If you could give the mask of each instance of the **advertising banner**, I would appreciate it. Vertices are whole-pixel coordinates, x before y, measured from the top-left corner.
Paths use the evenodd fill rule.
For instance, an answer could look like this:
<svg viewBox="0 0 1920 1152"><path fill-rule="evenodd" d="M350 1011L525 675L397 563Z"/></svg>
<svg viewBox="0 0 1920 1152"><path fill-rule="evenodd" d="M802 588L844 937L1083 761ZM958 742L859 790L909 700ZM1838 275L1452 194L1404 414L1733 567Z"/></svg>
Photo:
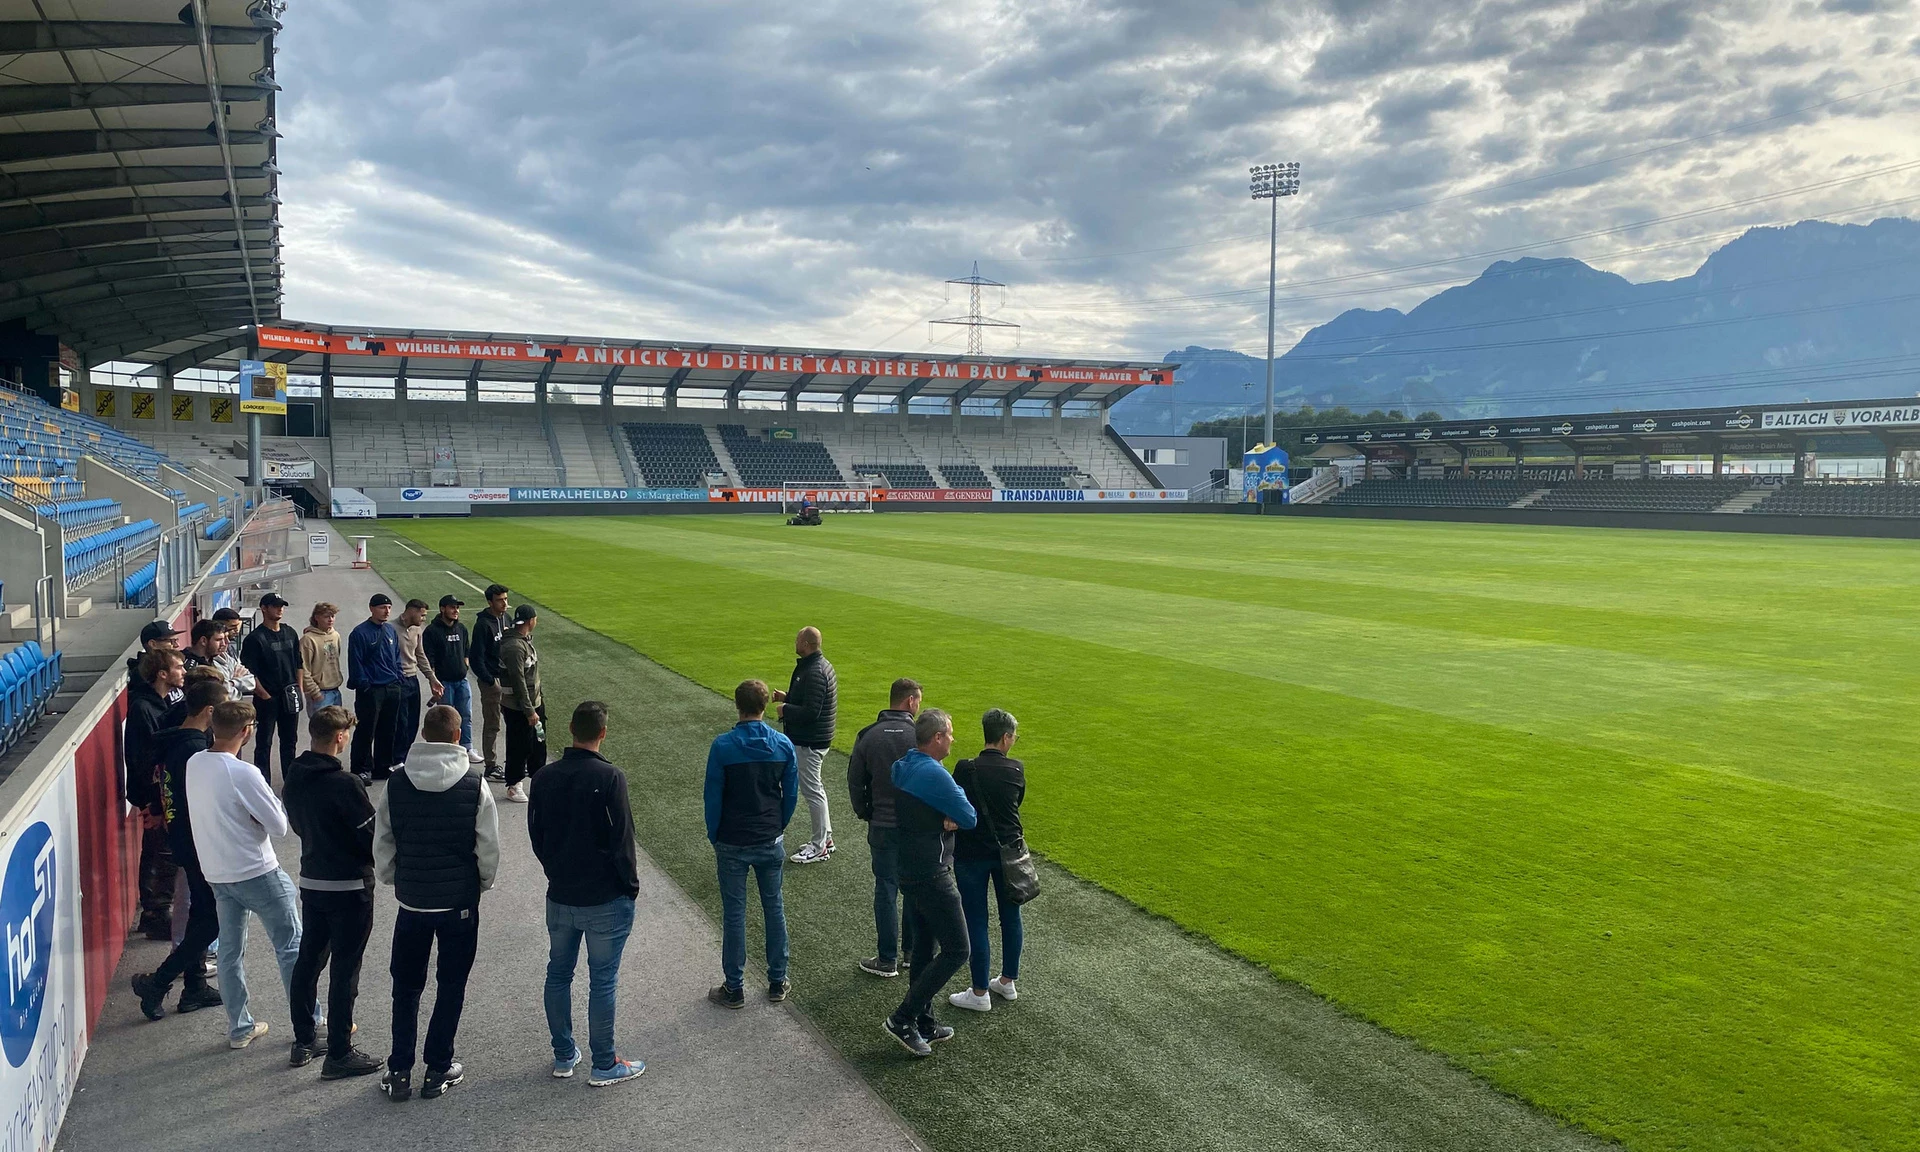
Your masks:
<svg viewBox="0 0 1920 1152"><path fill-rule="evenodd" d="M8 1149L50 1149L72 1095L86 1047L85 975L82 945L75 771L70 760L32 810L14 823L1 843L0 916L6 937L6 1010L0 1017L0 1106L6 1112L0 1145Z"/></svg>
<svg viewBox="0 0 1920 1152"><path fill-rule="evenodd" d="M210 420L215 423L233 423L233 403L232 398L225 396L211 396L209 400L209 412Z"/></svg>
<svg viewBox="0 0 1920 1152"><path fill-rule="evenodd" d="M154 418L155 398L151 392L131 392L130 409L131 415L137 419L150 420Z"/></svg>
<svg viewBox="0 0 1920 1152"><path fill-rule="evenodd" d="M239 387L240 409L244 414L286 415L287 366L283 363L241 360L239 371Z"/></svg>
<svg viewBox="0 0 1920 1152"><path fill-rule="evenodd" d="M109 389L97 389L94 393L94 415L101 419L112 419L116 414L116 393Z"/></svg>
<svg viewBox="0 0 1920 1152"><path fill-rule="evenodd" d="M702 502L708 499L707 490L696 488L513 488L508 490L508 499L516 503L657 502Z"/></svg>
<svg viewBox="0 0 1920 1152"><path fill-rule="evenodd" d="M862 358L849 356L682 350L664 347L609 347L602 344L558 344L326 334L300 330L263 327L256 331L260 347L346 355L574 364L756 372L780 374L919 379L992 380L1036 380L1041 382L1128 385L1172 384L1170 369L1044 365L958 360L925 360Z"/></svg>
<svg viewBox="0 0 1920 1152"><path fill-rule="evenodd" d="M399 489L399 498L405 502L477 503L506 503L510 497L508 488L443 487L413 488Z"/></svg>
<svg viewBox="0 0 1920 1152"><path fill-rule="evenodd" d="M171 406L171 419L176 422L191 423L194 418L194 396L190 394L176 394L172 397Z"/></svg>
<svg viewBox="0 0 1920 1152"><path fill-rule="evenodd" d="M1796 430L1819 431L1852 430L1920 425L1920 404L1907 404L1786 411L1766 411L1762 417L1762 428L1768 430Z"/></svg>
<svg viewBox="0 0 1920 1152"><path fill-rule="evenodd" d="M1287 486L1288 453L1274 444L1258 444L1243 453L1242 475L1243 502L1257 503L1261 501L1263 492L1275 490L1284 491Z"/></svg>
<svg viewBox="0 0 1920 1152"><path fill-rule="evenodd" d="M336 486L331 491L331 515L335 518L376 518L378 514L377 505L360 490Z"/></svg>
<svg viewBox="0 0 1920 1152"><path fill-rule="evenodd" d="M987 503L993 500L993 489L887 489L874 492L875 500L893 504L930 503Z"/></svg>
<svg viewBox="0 0 1920 1152"><path fill-rule="evenodd" d="M705 491L706 500L718 502L771 503L778 504L788 499L806 498L822 505L833 505L881 498L878 491L856 491L843 488L806 489L759 488L716 488Z"/></svg>
<svg viewBox="0 0 1920 1152"><path fill-rule="evenodd" d="M299 480L314 479L316 475L316 463L310 459L302 461L263 459L262 464L266 478L270 480Z"/></svg>
<svg viewBox="0 0 1920 1152"><path fill-rule="evenodd" d="M1060 489L1002 489L992 491L992 499L997 502L1032 503L1144 503L1184 501L1187 494L1185 490L1172 490L1164 489L1142 490Z"/></svg>

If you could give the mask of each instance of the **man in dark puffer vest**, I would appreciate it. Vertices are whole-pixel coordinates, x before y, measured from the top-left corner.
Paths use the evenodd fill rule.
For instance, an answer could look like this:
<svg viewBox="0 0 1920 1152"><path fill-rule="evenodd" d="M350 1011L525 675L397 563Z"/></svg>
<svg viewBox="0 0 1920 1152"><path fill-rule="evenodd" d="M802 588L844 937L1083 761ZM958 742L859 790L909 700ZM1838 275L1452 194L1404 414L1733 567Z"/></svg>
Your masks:
<svg viewBox="0 0 1920 1152"><path fill-rule="evenodd" d="M463 1007L466 982L477 951L478 900L496 876L500 853L496 804L459 743L460 717L454 708L441 704L428 710L420 741L410 750L404 771L392 776L377 805L374 849L377 878L394 886L398 903L390 969L393 979L393 1047L381 1088L395 1102L410 1098L420 1000L425 988L430 951L438 941L437 997L421 1053L426 1069L420 1095L433 1100L461 1081L463 1068L454 1058L454 1039Z"/></svg>

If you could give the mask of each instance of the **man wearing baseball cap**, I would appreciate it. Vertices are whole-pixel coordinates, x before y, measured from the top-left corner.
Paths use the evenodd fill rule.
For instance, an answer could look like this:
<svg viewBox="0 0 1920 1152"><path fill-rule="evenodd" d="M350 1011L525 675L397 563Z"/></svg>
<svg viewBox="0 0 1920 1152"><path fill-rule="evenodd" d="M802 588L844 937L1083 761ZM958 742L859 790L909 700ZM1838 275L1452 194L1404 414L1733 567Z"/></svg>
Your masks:
<svg viewBox="0 0 1920 1152"><path fill-rule="evenodd" d="M529 787L524 781L545 764L545 714L537 652L532 637L538 615L532 604L522 603L514 610L514 626L499 647L500 680L506 740L506 797L510 802L528 803Z"/></svg>
<svg viewBox="0 0 1920 1152"><path fill-rule="evenodd" d="M259 601L261 621L246 637L241 650L241 662L255 679L253 691L256 720L255 763L271 785L271 752L277 740L283 776L294 758L298 734L297 725L303 699L299 684L300 662L298 632L281 621L288 601L270 590Z"/></svg>
<svg viewBox="0 0 1920 1152"><path fill-rule="evenodd" d="M485 759L473 746L472 703L468 659L470 639L466 625L460 622L460 611L464 604L456 595L448 594L440 598L438 615L424 627L422 638L424 658L433 677L441 687L441 695L436 701L454 707L461 716L461 744L467 748L470 762L481 765Z"/></svg>
<svg viewBox="0 0 1920 1152"><path fill-rule="evenodd" d="M351 767L366 782L389 777L393 766L394 746L401 695L402 672L398 631L389 621L393 601L385 593L377 593L369 599L369 618L353 629L348 640L348 688L355 692L356 725L352 742Z"/></svg>

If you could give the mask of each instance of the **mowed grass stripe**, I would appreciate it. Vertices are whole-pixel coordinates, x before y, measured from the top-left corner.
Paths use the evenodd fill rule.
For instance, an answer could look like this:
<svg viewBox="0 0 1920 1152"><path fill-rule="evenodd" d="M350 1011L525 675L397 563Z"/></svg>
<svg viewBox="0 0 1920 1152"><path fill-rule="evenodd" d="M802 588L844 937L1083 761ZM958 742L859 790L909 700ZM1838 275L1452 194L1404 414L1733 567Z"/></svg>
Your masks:
<svg viewBox="0 0 1920 1152"><path fill-rule="evenodd" d="M1046 894L1031 909L1023 997L1018 1005L956 1020L962 1032L931 1064L914 1063L878 1033L877 1024L902 994L901 981L875 981L852 966L871 946L870 877L864 842L843 814L839 851L831 865L789 871L786 884L798 1005L939 1152L1282 1150L1305 1152L1472 1152L1492 1148L1596 1152L1600 1142L1552 1121L1403 1039L1388 1035L1051 865L1043 865ZM605 751L628 771L640 845L718 920L719 902L701 818L700 780L707 742L732 721L728 700L647 660L630 647L580 627L545 601L539 633L546 692L557 706L592 696L613 704L613 730ZM508 574L496 563L465 569L429 553L420 559L376 544L378 568L403 595L437 599L452 567L481 584ZM671 1090L677 1037L655 1034L650 1021L626 1014L619 1025L622 1049L652 1062L649 1080ZM828 777L844 780L844 756L829 757ZM735 1020L752 1032L754 1005ZM758 939L757 912L750 908L749 939Z"/></svg>
<svg viewBox="0 0 1920 1152"><path fill-rule="evenodd" d="M873 578L880 597L795 583L783 529L735 520L730 535L765 546L761 569L684 559L685 530L663 522L594 520L515 525L427 523L408 530L708 684L724 687L751 671L776 677L789 663L788 637L803 619L825 627L849 703L905 671L928 679L934 700L967 715L999 703L1022 715L1035 783L1030 808L1037 845L1085 876L1453 1056L1503 1086L1603 1132L1647 1148L1890 1147L1912 1140L1913 1104L1896 1090L1913 1057L1914 961L1890 927L1909 921L1919 833L1911 813L1851 805L1643 755L1410 709L972 619L894 603L885 574ZM840 518L832 531L859 533L887 518ZM1169 625L1204 633L1212 622L1199 612ZM1579 667L1558 670L1564 692L1581 691ZM1085 518L1048 518L1071 540ZM972 518L965 531L995 532L993 519Z"/></svg>

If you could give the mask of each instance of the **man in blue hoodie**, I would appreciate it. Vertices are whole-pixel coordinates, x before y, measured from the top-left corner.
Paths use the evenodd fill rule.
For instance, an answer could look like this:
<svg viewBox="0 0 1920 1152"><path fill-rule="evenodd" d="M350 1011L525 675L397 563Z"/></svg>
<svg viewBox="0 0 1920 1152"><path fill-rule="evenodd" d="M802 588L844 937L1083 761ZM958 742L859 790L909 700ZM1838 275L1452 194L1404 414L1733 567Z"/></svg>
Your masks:
<svg viewBox="0 0 1920 1152"><path fill-rule="evenodd" d="M712 741L707 765L704 789L706 831L714 847L723 905L723 983L709 991L709 1001L734 1010L744 1006L746 880L749 867L755 871L762 903L770 1002L780 1002L788 997L788 938L782 899L783 832L795 812L798 795L798 761L793 743L763 721L773 691L761 680L747 680L735 689L738 724Z"/></svg>
<svg viewBox="0 0 1920 1152"><path fill-rule="evenodd" d="M921 711L914 724L916 747L891 765L890 778L896 791L897 870L912 947L910 984L903 1002L883 1024L884 1030L917 1058L932 1055L931 1044L951 1038L953 1029L936 1021L930 1013L933 999L969 959L969 943L960 896L952 872L954 830L975 828L977 813L941 761L950 753L954 735L949 714L938 708Z"/></svg>

